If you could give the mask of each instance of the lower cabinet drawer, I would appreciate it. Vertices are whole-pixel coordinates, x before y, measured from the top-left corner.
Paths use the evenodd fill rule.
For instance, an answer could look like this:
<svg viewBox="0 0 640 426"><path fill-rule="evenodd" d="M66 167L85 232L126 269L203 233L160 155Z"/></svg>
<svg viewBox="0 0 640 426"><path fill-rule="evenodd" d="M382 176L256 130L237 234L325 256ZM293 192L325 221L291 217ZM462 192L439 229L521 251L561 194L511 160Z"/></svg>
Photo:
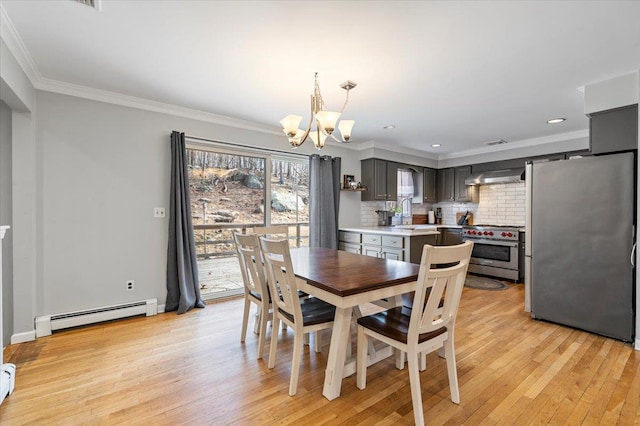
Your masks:
<svg viewBox="0 0 640 426"><path fill-rule="evenodd" d="M375 245L381 245L382 237L381 235L371 234L362 234L362 244Z"/></svg>
<svg viewBox="0 0 640 426"><path fill-rule="evenodd" d="M340 244L339 242L339 250L357 254L360 254L360 245L356 244L345 243L341 242Z"/></svg>
<svg viewBox="0 0 640 426"><path fill-rule="evenodd" d="M382 257L386 259L404 261L404 251L402 250L398 250L383 248L382 253Z"/></svg>
<svg viewBox="0 0 640 426"><path fill-rule="evenodd" d="M367 256L376 257L381 257L381 247L379 246L367 246L363 245L362 248L362 253L360 253Z"/></svg>
<svg viewBox="0 0 640 426"><path fill-rule="evenodd" d="M359 244L361 241L361 235L360 233L341 231L339 233L339 241L354 243Z"/></svg>
<svg viewBox="0 0 640 426"><path fill-rule="evenodd" d="M403 237L382 235L382 246L384 246L402 248L404 247L404 239Z"/></svg>

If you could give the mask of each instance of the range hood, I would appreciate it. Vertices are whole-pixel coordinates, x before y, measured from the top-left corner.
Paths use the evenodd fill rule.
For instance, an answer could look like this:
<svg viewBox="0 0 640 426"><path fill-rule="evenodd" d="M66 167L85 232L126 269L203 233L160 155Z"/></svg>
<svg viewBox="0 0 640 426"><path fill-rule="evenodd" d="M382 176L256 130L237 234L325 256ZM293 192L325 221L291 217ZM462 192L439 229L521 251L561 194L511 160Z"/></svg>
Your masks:
<svg viewBox="0 0 640 426"><path fill-rule="evenodd" d="M524 181L525 172L525 168L517 168L513 169L500 170L492 171L488 171L473 175L465 179L465 185L483 185L507 183L520 182Z"/></svg>

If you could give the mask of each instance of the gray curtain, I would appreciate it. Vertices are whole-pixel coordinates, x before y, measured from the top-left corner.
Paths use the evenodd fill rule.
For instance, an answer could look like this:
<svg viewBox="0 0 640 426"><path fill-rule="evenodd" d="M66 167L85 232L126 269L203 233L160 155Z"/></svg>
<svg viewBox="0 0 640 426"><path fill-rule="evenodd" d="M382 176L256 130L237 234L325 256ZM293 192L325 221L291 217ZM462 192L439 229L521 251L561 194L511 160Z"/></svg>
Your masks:
<svg viewBox="0 0 640 426"><path fill-rule="evenodd" d="M339 213L341 157L320 156L316 154L310 156L310 192L309 201L310 205L309 224L309 246L338 249L338 221Z"/></svg>
<svg viewBox="0 0 640 426"><path fill-rule="evenodd" d="M167 259L167 297L164 311L172 311L177 310L179 315L195 307L204 308L205 306L200 294L199 281L191 214L185 140L185 134L173 131L171 135L171 177L169 219L169 233Z"/></svg>

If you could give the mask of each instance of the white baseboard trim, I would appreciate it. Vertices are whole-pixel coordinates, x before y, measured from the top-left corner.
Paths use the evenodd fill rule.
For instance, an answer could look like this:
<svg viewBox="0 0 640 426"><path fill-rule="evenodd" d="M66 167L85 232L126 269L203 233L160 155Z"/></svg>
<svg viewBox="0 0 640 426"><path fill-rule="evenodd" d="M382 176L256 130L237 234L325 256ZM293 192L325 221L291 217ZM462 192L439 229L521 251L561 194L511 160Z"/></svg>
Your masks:
<svg viewBox="0 0 640 426"><path fill-rule="evenodd" d="M15 344L33 341L36 339L36 335L35 330L32 330L32 331L20 333L13 334L11 337L11 344Z"/></svg>
<svg viewBox="0 0 640 426"><path fill-rule="evenodd" d="M165 311L165 304L161 304L157 305L157 313L164 313Z"/></svg>
<svg viewBox="0 0 640 426"><path fill-rule="evenodd" d="M640 351L640 338L636 338L635 343L635 349L636 351Z"/></svg>

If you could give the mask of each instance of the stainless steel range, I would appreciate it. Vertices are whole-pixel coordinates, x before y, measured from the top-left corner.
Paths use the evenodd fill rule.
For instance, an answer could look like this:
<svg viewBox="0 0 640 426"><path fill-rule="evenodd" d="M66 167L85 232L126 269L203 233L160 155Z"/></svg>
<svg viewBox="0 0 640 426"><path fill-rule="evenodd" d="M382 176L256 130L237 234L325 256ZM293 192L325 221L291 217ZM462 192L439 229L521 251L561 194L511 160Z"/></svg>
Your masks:
<svg viewBox="0 0 640 426"><path fill-rule="evenodd" d="M463 227L463 241L474 241L474 246L468 270L470 272L522 282L524 275L524 233L520 231L520 227L495 225L468 225Z"/></svg>

